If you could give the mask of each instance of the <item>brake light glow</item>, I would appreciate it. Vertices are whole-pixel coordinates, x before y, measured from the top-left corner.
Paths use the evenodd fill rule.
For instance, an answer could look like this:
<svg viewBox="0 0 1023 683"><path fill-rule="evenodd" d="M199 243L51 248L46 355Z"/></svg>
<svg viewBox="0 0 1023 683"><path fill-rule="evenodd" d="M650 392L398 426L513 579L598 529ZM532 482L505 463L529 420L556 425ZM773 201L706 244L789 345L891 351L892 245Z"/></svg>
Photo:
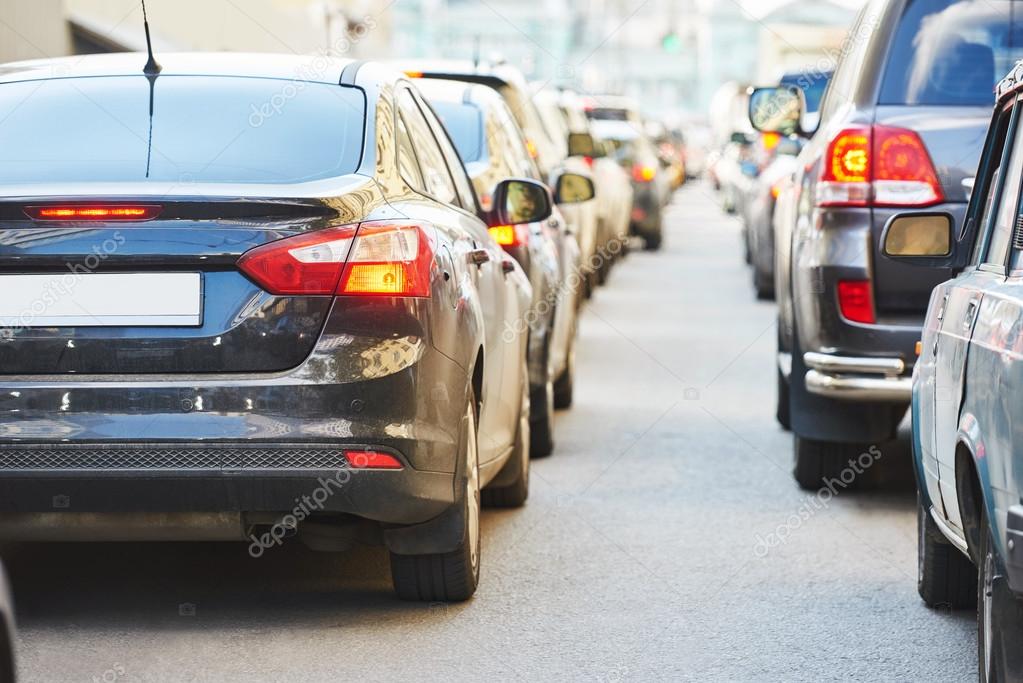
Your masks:
<svg viewBox="0 0 1023 683"><path fill-rule="evenodd" d="M781 135L777 133L767 132L762 134L761 141L763 148L767 151L772 151L777 147L781 140Z"/></svg>
<svg viewBox="0 0 1023 683"><path fill-rule="evenodd" d="M515 247L525 245L528 241L528 228L524 225L503 225L489 228L489 232L496 242L503 247Z"/></svg>
<svg viewBox="0 0 1023 683"><path fill-rule="evenodd" d="M529 154L531 158L536 159L538 158L538 150L535 143L532 140L528 139L526 141L526 147Z"/></svg>
<svg viewBox="0 0 1023 683"><path fill-rule="evenodd" d="M25 213L33 220L42 221L133 221L150 220L158 216L162 209L160 205L53 205L51 206L29 206L24 209Z"/></svg>
<svg viewBox="0 0 1023 683"><path fill-rule="evenodd" d="M848 281L839 281L838 286L838 293L839 305L842 316L849 321L868 324L874 324L876 321L871 284L869 280L852 280Z"/></svg>
<svg viewBox="0 0 1023 683"><path fill-rule="evenodd" d="M783 189L782 183L777 183L772 186L770 191L773 199L777 200L780 196Z"/></svg>
<svg viewBox="0 0 1023 683"><path fill-rule="evenodd" d="M851 206L921 207L934 205L944 200L943 192L934 165L922 140L914 131L893 127L876 125L843 130L829 143L818 188L817 204L822 207Z"/></svg>
<svg viewBox="0 0 1023 683"><path fill-rule="evenodd" d="M637 182L650 182L656 177L656 170L654 167L637 163L633 166L632 171L633 179Z"/></svg>
<svg viewBox="0 0 1023 683"><path fill-rule="evenodd" d="M430 283L434 259L434 250L426 231L417 224L397 222L382 222L361 224L338 290L339 295L430 297Z"/></svg>
<svg viewBox="0 0 1023 683"><path fill-rule="evenodd" d="M416 79L421 79L423 76L423 72L419 71L413 71L404 71L405 75L409 78Z"/></svg>

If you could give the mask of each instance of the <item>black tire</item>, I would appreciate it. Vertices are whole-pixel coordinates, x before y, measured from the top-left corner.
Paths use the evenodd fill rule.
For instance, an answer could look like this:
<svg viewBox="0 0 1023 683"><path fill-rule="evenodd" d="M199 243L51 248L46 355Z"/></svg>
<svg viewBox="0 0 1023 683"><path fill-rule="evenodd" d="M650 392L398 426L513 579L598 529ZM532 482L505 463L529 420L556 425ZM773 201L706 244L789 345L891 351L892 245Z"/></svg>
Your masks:
<svg viewBox="0 0 1023 683"><path fill-rule="evenodd" d="M659 229L658 232L644 237L644 248L648 251L659 251L661 248L663 239L662 234Z"/></svg>
<svg viewBox="0 0 1023 683"><path fill-rule="evenodd" d="M496 486L492 484L481 491L482 503L485 507L499 508L515 508L522 507L528 498L529 490L530 458L530 398L527 372L524 366L522 381L522 395L519 419L513 449L513 453L497 478L501 483L512 477L511 482Z"/></svg>
<svg viewBox="0 0 1023 683"><path fill-rule="evenodd" d="M988 523L986 509L982 509L980 535L981 542L977 556L979 561L977 586L978 638L978 672L981 683L1003 683L1023 680L1023 651L1019 648L1023 638L1023 605L1010 590L1002 562L994 548L992 533Z"/></svg>
<svg viewBox="0 0 1023 683"><path fill-rule="evenodd" d="M762 301L772 301L775 297L774 284L773 277L762 273L754 264L753 271L753 285L757 300Z"/></svg>
<svg viewBox="0 0 1023 683"><path fill-rule="evenodd" d="M466 412L462 452L464 471L458 480L466 487L462 497L464 527L462 542L452 552L420 555L408 555L390 554L393 587L401 600L430 602L456 602L468 600L478 588L480 565L480 535L479 522L481 498L479 487L478 453L475 400L471 395Z"/></svg>
<svg viewBox="0 0 1023 683"><path fill-rule="evenodd" d="M789 382L784 376L780 368L776 368L777 380L777 397L776 418L780 426L787 431L791 431L791 415L790 392Z"/></svg>
<svg viewBox="0 0 1023 683"><path fill-rule="evenodd" d="M864 449L857 445L809 440L795 435L794 440L794 477L801 488L810 491L818 490L837 480L842 483L836 485L839 490L854 487L855 481L848 483L842 481L841 476L846 469L850 467L849 461L856 458Z"/></svg>
<svg viewBox="0 0 1023 683"><path fill-rule="evenodd" d="M925 604L931 607L962 609L975 607L977 598L977 571L970 559L949 543L940 532L929 511L923 506L922 497L918 492L917 497L918 537L918 591Z"/></svg>
<svg viewBox="0 0 1023 683"><path fill-rule="evenodd" d="M550 380L543 386L532 390L530 395L534 416L530 425L530 452L532 458L541 458L550 456L554 449L553 431L554 425L554 382Z"/></svg>
<svg viewBox="0 0 1023 683"><path fill-rule="evenodd" d="M572 406L574 395L574 382L577 327L578 323L577 318L573 325L572 334L565 367L561 374L553 384L553 405L556 410L565 410Z"/></svg>

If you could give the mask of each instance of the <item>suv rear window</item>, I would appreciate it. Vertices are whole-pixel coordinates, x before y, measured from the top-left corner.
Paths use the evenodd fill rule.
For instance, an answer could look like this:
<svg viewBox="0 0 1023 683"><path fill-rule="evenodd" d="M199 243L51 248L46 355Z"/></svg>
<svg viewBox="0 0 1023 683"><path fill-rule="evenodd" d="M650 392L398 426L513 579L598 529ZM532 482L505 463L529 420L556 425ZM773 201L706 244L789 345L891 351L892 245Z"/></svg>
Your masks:
<svg viewBox="0 0 1023 683"><path fill-rule="evenodd" d="M1023 54L1023 0L911 0L898 26L881 89L880 105L915 105L992 106L995 100L994 87Z"/></svg>
<svg viewBox="0 0 1023 683"><path fill-rule="evenodd" d="M0 184L36 184L90 182L251 183L296 183L347 174L356 171L362 154L365 108L364 96L360 90L333 85L276 79L166 75L155 79L150 120L150 83L142 75L72 78L0 84Z"/></svg>

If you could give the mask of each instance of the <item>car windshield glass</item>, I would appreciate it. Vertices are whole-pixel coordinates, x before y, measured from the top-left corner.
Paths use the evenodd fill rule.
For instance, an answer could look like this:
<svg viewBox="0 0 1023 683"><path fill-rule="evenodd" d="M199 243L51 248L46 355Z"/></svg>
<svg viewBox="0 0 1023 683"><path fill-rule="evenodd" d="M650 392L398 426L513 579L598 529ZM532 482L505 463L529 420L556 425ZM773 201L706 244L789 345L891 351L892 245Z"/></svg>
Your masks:
<svg viewBox="0 0 1023 683"><path fill-rule="evenodd" d="M362 153L365 110L363 93L356 89L317 83L258 78L162 76L154 80L150 118L150 82L142 75L72 78L0 84L0 184L26 184L87 182L256 183L296 183L352 173L357 169Z"/></svg>
<svg viewBox="0 0 1023 683"><path fill-rule="evenodd" d="M453 141L464 163L469 163L481 160L484 155L484 141L482 115L479 109L473 105L431 100L430 104L441 119Z"/></svg>
<svg viewBox="0 0 1023 683"><path fill-rule="evenodd" d="M911 0L897 29L881 90L880 105L934 105L989 106L995 104L994 87L1023 55L1023 2L1016 0Z"/></svg>

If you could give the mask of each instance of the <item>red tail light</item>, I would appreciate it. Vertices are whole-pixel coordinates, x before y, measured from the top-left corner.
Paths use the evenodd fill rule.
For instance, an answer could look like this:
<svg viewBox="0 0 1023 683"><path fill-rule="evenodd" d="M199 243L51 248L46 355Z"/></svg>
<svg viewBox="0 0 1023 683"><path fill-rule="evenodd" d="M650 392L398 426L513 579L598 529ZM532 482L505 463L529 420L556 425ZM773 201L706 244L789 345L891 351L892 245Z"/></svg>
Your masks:
<svg viewBox="0 0 1023 683"><path fill-rule="evenodd" d="M594 164L594 158L590 156L584 156L583 159L584 163L590 168L592 169Z"/></svg>
<svg viewBox="0 0 1023 683"><path fill-rule="evenodd" d="M633 179L637 182L650 182L656 177L656 170L654 167L637 163L633 165L632 174Z"/></svg>
<svg viewBox="0 0 1023 683"><path fill-rule="evenodd" d="M403 465L399 460L390 454L373 451L344 451L345 458L351 469L380 469L389 470L402 469Z"/></svg>
<svg viewBox="0 0 1023 683"><path fill-rule="evenodd" d="M849 321L868 324L874 324L876 321L871 284L869 280L858 280L854 281L839 281L838 286L838 293L839 305L842 316Z"/></svg>
<svg viewBox="0 0 1023 683"><path fill-rule="evenodd" d="M818 186L817 205L823 207L852 206L920 207L933 205L944 201L943 191L933 163L923 142L914 131L878 125L871 127L850 128L842 131L829 143L822 170L821 181Z"/></svg>
<svg viewBox="0 0 1023 683"><path fill-rule="evenodd" d="M489 228L490 234L499 245L503 247L516 247L524 245L528 243L528 226L524 225L504 225Z"/></svg>
<svg viewBox="0 0 1023 683"><path fill-rule="evenodd" d="M26 207L24 211L31 219L39 221L144 221L156 218L162 210L162 206L156 205L114 205L67 205L33 206Z"/></svg>
<svg viewBox="0 0 1023 683"><path fill-rule="evenodd" d="M245 253L238 261L238 267L269 293L277 295L343 295L429 297L433 247L424 229L416 224L397 222L382 222L342 226L296 236L258 247Z"/></svg>

